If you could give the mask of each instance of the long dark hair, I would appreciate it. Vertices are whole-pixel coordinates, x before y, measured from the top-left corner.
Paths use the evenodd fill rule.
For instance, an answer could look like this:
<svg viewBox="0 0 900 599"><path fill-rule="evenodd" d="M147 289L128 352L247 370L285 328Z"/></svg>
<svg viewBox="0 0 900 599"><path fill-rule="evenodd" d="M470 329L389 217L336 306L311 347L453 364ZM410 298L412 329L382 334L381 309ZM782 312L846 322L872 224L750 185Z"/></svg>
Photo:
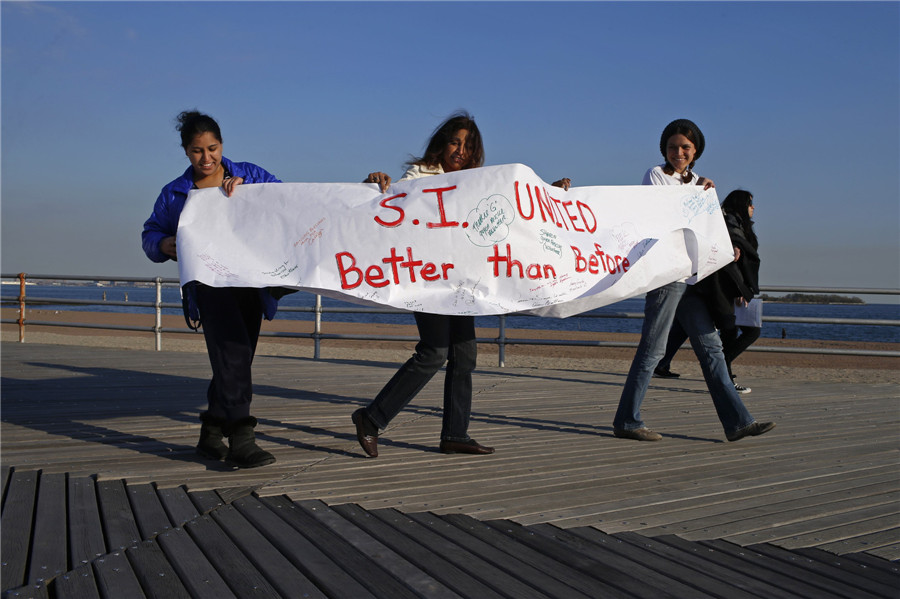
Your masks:
<svg viewBox="0 0 900 599"><path fill-rule="evenodd" d="M212 133L219 143L222 143L222 138L219 126L213 118L194 109L193 111L182 111L176 118L176 130L180 132L182 148L187 149L189 145L197 135L208 132Z"/></svg>
<svg viewBox="0 0 900 599"><path fill-rule="evenodd" d="M468 160L463 169L473 168L482 166L484 162L484 149L481 135L473 117L469 113L462 111L452 115L435 129L421 158L414 158L406 164L410 166L415 164L432 167L439 166L442 154L456 132L463 129L467 130L466 147Z"/></svg>
<svg viewBox="0 0 900 599"><path fill-rule="evenodd" d="M749 191L743 190L734 190L728 194L722 204L722 210L727 215L733 215L739 224L745 236L754 248L758 248L758 242L757 237L753 228L754 223L749 214L749 207L753 205L753 196Z"/></svg>

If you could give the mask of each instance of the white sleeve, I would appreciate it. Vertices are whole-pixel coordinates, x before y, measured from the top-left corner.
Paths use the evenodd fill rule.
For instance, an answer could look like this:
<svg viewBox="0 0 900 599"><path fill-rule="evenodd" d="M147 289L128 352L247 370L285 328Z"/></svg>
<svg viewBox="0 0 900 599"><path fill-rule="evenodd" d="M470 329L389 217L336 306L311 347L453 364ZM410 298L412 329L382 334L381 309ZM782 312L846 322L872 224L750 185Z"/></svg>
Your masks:
<svg viewBox="0 0 900 599"><path fill-rule="evenodd" d="M398 180L401 181L420 178L432 175L443 174L443 169L439 166L435 168L431 168L413 163L408 169L404 175Z"/></svg>

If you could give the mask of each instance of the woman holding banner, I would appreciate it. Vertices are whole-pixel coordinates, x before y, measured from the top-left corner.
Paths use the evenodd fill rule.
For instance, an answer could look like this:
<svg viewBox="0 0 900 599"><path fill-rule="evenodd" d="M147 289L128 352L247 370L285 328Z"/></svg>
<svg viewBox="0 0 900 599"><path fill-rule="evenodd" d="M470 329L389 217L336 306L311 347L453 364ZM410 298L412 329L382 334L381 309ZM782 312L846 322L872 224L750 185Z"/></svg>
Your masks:
<svg viewBox="0 0 900 599"><path fill-rule="evenodd" d="M189 327L196 330L202 325L213 375L207 391L208 410L200 414L201 426L200 439L196 448L198 454L209 459L226 461L240 468L251 468L273 463L276 457L256 445L254 430L257 421L249 412L252 395L251 366L256 348L263 314L270 321L277 309L277 300L268 289L229 287L216 288L196 283L187 283L183 290L185 317ZM222 136L217 122L207 115L194 111L184 111L177 118L182 147L191 164L184 173L162 189L150 218L143 224L142 245L147 257L156 263L177 259L176 234L180 215L191 189L219 187L230 197L241 183L281 182L264 169L249 162L233 162L222 155ZM226 436L229 441L228 446L222 441Z"/></svg>
<svg viewBox="0 0 900 599"><path fill-rule="evenodd" d="M770 422L760 423L754 420L739 397L730 378L714 322L704 299L693 286L689 286L683 281L676 281L646 294L643 324L641 338L625 383L613 424L615 437L646 441L659 441L662 436L646 427L641 419L640 408L652 375L665 351L667 339L675 320L687 334L698 358L718 416L729 441L736 441L748 436L760 435L774 428L775 424ZM665 160L665 164L651 168L644 177L644 184L661 185L702 185L706 190L714 186L713 182L694 173L692 169L705 148L705 137L693 121L680 119L667 124L660 138L660 150Z"/></svg>
<svg viewBox="0 0 900 599"><path fill-rule="evenodd" d="M477 346L474 317L418 313L414 314L420 338L413 355L395 374L367 407L356 410L351 416L360 446L369 457L377 457L378 434L417 394L446 362L443 405L443 418L439 449L443 453L491 454L495 449L480 444L468 435L472 398L472 373L476 365ZM432 134L423 156L408 163L408 168L401 181L480 167L484 162L484 151L481 134L472 116L463 111L448 118ZM392 180L390 176L382 172L369 173L363 183L377 183L383 193L387 190ZM553 184L568 189L568 178Z"/></svg>
<svg viewBox="0 0 900 599"><path fill-rule="evenodd" d="M446 453L491 454L495 449L480 444L468 435L472 396L472 372L476 365L477 346L473 316L451 316L418 312L414 314L420 338L414 354L396 373L367 407L356 410L352 416L359 443L368 456L377 457L378 434L416 395L446 362L440 452ZM480 167L484 161L484 150L480 132L473 118L468 113L458 113L449 118L434 131L422 157L408 163L408 169L400 181ZM382 172L372 172L363 182L378 184L383 193L391 183L390 176Z"/></svg>

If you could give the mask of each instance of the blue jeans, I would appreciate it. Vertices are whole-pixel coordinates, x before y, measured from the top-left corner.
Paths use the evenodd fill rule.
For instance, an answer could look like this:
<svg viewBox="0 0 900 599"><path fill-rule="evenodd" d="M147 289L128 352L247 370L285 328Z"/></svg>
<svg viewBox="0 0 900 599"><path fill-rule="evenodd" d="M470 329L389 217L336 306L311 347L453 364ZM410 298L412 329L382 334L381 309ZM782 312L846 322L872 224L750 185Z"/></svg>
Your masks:
<svg viewBox="0 0 900 599"><path fill-rule="evenodd" d="M641 338L626 380L613 423L616 429L632 430L645 427L639 411L655 368L665 353L666 343L678 306L687 286L684 282L674 282L651 291L646 294Z"/></svg>
<svg viewBox="0 0 900 599"><path fill-rule="evenodd" d="M674 283L648 293L645 305L645 319L638 350L629 372L614 421L614 428L632 430L644 426L640 413L640 407L654 369L663 355L673 320L677 318L678 322L688 335L699 362L719 419L727 435L753 423L754 419L747 410L736 391L726 365L720 339L704 299L693 288L681 283ZM652 334L655 338L647 339Z"/></svg>
<svg viewBox="0 0 900 599"><path fill-rule="evenodd" d="M447 361L444 385L443 417L441 440L467 441L472 399L472 373L476 367L477 344L473 316L450 316L420 313L414 313L421 341L416 345L416 352L395 374L366 409L366 415L382 430L417 394Z"/></svg>

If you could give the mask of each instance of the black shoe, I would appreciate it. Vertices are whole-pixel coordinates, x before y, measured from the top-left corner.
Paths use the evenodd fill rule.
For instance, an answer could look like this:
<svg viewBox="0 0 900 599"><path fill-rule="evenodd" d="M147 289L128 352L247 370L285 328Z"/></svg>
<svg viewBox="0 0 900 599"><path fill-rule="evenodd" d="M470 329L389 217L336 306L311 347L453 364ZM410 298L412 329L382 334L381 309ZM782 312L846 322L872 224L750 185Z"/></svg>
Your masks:
<svg viewBox="0 0 900 599"><path fill-rule="evenodd" d="M225 432L229 439L229 448L226 458L227 462L240 468L253 468L267 465L276 462L275 457L270 453L260 448L255 442L255 436L254 429L257 423L256 417L248 416L227 424L225 428Z"/></svg>
<svg viewBox="0 0 900 599"><path fill-rule="evenodd" d="M378 457L377 441L378 443L377 427L373 425L367 426L369 420L365 413L364 409L360 408L353 413L351 419L355 426L357 439L360 445L366 454L371 457ZM374 434L371 428L374 427Z"/></svg>
<svg viewBox="0 0 900 599"><path fill-rule="evenodd" d="M673 372L668 368L657 367L654 371L653 376L657 378L672 379L680 377L680 374Z"/></svg>
<svg viewBox="0 0 900 599"><path fill-rule="evenodd" d="M196 453L205 458L216 461L224 460L228 452L228 447L223 441L224 437L223 428L225 421L212 417L206 411L200 414L201 425L200 438L196 447Z"/></svg>
<svg viewBox="0 0 900 599"><path fill-rule="evenodd" d="M461 441L441 440L439 448L441 453L448 454L458 453L483 455L494 453L494 448L483 446L471 438L465 441Z"/></svg>
<svg viewBox="0 0 900 599"><path fill-rule="evenodd" d="M728 441L733 442L748 436L756 436L761 435L775 428L776 424L773 422L766 422L762 423L754 422L753 423L734 432L726 435Z"/></svg>

